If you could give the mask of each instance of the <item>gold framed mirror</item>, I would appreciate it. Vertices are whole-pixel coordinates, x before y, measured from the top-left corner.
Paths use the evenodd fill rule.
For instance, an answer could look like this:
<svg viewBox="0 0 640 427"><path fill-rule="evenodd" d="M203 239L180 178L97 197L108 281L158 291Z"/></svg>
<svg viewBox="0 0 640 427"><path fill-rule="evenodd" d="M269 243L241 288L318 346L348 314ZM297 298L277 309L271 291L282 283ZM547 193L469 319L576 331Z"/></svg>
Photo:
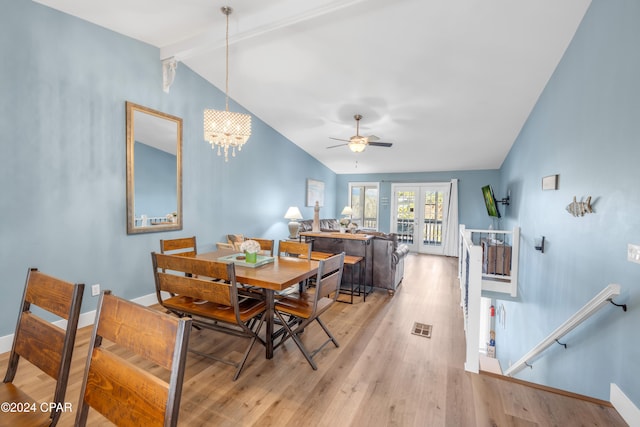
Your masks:
<svg viewBox="0 0 640 427"><path fill-rule="evenodd" d="M182 200L182 119L174 116L126 101L126 107L127 213L127 234L133 234L177 230L183 229Z"/></svg>

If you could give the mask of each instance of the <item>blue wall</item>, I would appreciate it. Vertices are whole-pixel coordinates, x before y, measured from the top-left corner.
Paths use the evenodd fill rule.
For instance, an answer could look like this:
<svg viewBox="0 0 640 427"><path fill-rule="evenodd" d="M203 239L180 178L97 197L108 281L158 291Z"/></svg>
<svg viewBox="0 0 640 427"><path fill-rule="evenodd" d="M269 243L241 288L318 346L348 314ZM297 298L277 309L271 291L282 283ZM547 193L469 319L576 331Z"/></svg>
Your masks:
<svg viewBox="0 0 640 427"><path fill-rule="evenodd" d="M380 182L380 200L385 200L389 202L380 204L379 209L379 231L390 232L391 207L393 200L391 189L392 183L449 182L454 178L458 178L459 218L459 223L464 224L469 228L481 228L486 229L490 224L497 228L499 224L494 224L487 214L481 190L482 185L490 184L496 189L499 184L499 170L484 170L479 171L430 172L414 173L372 174L357 174L339 175L337 179L336 196L336 206L346 206L349 197L348 190L348 182Z"/></svg>
<svg viewBox="0 0 640 427"><path fill-rule="evenodd" d="M565 338L569 349L554 346L531 369L525 369L518 377L551 386L608 400L610 383L615 383L640 407L640 343L638 332L640 324L640 265L626 261L628 243L640 244L640 171L638 164L640 157L640 78L640 3L635 0L594 0L565 55L543 93L501 169L501 193L510 188L513 202L505 223L508 227L518 224L522 230L518 302L503 302L507 311L506 330L498 326L496 331L497 353L504 368L518 359L610 283L619 283L624 291L615 301L629 304L628 313L609 305ZM575 218L564 209L574 198L591 196L595 213ZM558 191L541 191L541 177L560 174ZM533 239L543 235L548 239L544 255L534 250Z"/></svg>
<svg viewBox="0 0 640 427"><path fill-rule="evenodd" d="M180 63L170 94L162 92L162 75L158 49L26 0L1 0L0 5L0 51L5 59L0 71L0 213L0 265L2 297L0 301L0 337L13 332L27 269L32 266L57 277L89 285L97 283L130 300L154 292L150 252L159 248L159 239L196 235L200 251L210 250L228 233L241 233L278 239L288 236L287 222L283 217L289 205L298 205L307 219L313 217L313 209L304 207L306 178L313 178L326 182L325 211L334 213L335 174L254 116L252 137L240 154L225 164L202 138L202 115L205 108L224 108L224 94ZM126 183L125 104L126 100L183 118L183 189L184 231L133 235L126 235ZM93 310L97 300L86 290L82 312ZM232 102L231 110L242 110Z"/></svg>

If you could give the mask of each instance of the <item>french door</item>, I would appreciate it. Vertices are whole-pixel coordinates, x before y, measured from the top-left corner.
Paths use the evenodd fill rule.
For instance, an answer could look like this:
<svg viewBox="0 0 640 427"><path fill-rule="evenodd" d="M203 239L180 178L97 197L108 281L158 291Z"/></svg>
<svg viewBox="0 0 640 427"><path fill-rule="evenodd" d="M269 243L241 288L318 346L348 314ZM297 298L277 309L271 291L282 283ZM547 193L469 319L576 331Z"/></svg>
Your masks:
<svg viewBox="0 0 640 427"><path fill-rule="evenodd" d="M421 183L419 184L392 184L393 202L391 224L392 231L398 234L399 242L407 244L412 252L432 254L443 254L444 245L443 238L443 230L447 230L448 206L450 183Z"/></svg>

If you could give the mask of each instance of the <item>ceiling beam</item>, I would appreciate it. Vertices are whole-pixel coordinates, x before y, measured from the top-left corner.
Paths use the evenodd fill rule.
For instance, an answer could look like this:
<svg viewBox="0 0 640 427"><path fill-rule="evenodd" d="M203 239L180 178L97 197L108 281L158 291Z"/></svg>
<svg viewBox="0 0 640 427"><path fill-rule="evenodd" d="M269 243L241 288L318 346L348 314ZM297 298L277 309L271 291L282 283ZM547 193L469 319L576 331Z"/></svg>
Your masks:
<svg viewBox="0 0 640 427"><path fill-rule="evenodd" d="M235 43L252 38L262 36L270 32L323 16L368 0L307 0L303 2L298 0L290 0L286 2L279 2L261 13L242 18L243 24L239 32L229 37L229 44ZM218 28L212 28L186 40L160 48L160 60L172 58L178 61L182 61L194 55L206 53L225 46L225 38Z"/></svg>

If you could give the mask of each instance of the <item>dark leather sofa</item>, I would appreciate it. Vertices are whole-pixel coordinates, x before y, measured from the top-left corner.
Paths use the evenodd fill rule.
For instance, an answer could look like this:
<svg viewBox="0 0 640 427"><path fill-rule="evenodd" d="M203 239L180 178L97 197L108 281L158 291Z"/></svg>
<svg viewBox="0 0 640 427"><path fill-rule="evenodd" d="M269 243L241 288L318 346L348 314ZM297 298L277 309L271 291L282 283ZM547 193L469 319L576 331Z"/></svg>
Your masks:
<svg viewBox="0 0 640 427"><path fill-rule="evenodd" d="M372 279L366 281L378 288L387 289L389 293L393 294L402 281L404 273L404 258L409 252L409 247L405 244L398 244L397 235L368 230L359 230L356 232L373 235L371 254L372 262L367 267L367 277ZM357 253L349 253L349 245L345 245L344 242L329 243L324 239L320 239L314 243L314 250L336 252L343 249L349 255L362 255ZM320 219L320 231L329 232L338 232L340 229L340 225L337 219ZM304 220L300 222L300 232L312 231L312 226L313 220ZM326 247L315 247L320 244L327 245L331 245Z"/></svg>
<svg viewBox="0 0 640 427"><path fill-rule="evenodd" d="M340 226L339 221L336 219L320 219L320 231L331 232L340 231ZM313 220L303 220L299 222L300 226L299 228L299 232L312 232Z"/></svg>
<svg viewBox="0 0 640 427"><path fill-rule="evenodd" d="M393 233L389 234L377 232L365 231L360 231L367 234L372 234L375 236L372 242L373 246L373 283L375 287L386 288L391 294L395 291L402 281L404 274L404 258L409 252L409 247L405 244L398 244L397 235Z"/></svg>

